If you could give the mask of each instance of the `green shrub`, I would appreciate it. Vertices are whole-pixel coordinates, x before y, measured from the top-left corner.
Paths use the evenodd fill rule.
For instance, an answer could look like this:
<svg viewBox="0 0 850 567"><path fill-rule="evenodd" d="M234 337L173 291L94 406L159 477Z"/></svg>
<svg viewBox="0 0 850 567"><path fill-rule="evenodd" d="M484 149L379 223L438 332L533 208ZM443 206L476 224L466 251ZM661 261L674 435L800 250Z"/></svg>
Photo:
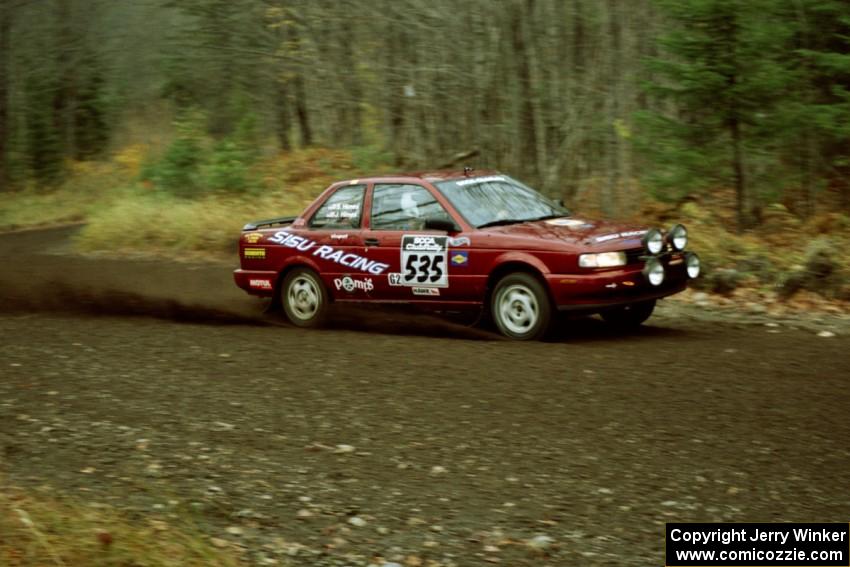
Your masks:
<svg viewBox="0 0 850 567"><path fill-rule="evenodd" d="M176 138L159 159L145 165L142 172L142 180L150 181L159 190L171 195L184 198L195 198L210 191L242 193L253 186L249 168L257 161L257 146L256 121L252 114L246 114L231 134L215 142L202 129L203 115L187 113L184 117L175 122Z"/></svg>
<svg viewBox="0 0 850 567"><path fill-rule="evenodd" d="M254 184L250 174L250 168L255 159L252 153L242 144L232 138L227 138L213 144L203 143L193 138L177 138L169 147L160 159L144 166L141 176L143 180L152 182L157 189L174 196L185 198L194 198L211 191L241 193L251 188Z"/></svg>
<svg viewBox="0 0 850 567"><path fill-rule="evenodd" d="M194 197L200 190L200 167L203 161L201 147L195 139L189 138L178 138L170 145L161 159L157 162L148 166L143 174L146 179L151 181L160 189L177 196L184 197Z"/></svg>
<svg viewBox="0 0 850 567"><path fill-rule="evenodd" d="M247 151L236 142L229 139L225 139L215 145L208 157L202 173L203 183L207 188L218 191L243 192L250 188L249 173L249 165L251 161Z"/></svg>

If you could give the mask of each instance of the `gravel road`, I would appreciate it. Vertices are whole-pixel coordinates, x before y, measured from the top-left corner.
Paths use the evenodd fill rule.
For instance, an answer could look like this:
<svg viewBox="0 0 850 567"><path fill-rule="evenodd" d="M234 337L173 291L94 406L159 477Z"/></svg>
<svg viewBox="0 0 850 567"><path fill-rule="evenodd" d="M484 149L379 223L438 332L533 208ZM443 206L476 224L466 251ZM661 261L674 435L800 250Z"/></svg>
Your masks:
<svg viewBox="0 0 850 567"><path fill-rule="evenodd" d="M361 322L362 311L340 312L329 330L308 332L283 325L262 314L262 306L231 285L227 266L73 257L64 246L74 229L0 236L0 433L0 475L13 485L37 487L146 515L190 514L218 545L241 545L249 562L261 565L353 565L394 561L404 565L662 565L665 521L847 521L850 516L850 336L844 331L826 339L805 326L703 317L693 308L667 305L639 333L613 334L595 319L578 320L551 342L519 344L431 319L384 313Z"/></svg>

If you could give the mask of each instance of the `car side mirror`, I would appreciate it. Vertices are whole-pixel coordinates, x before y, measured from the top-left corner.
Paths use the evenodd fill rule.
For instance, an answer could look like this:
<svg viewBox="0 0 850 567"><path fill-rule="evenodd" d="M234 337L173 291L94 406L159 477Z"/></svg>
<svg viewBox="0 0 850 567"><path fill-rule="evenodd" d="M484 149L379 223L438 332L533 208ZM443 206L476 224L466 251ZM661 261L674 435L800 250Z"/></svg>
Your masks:
<svg viewBox="0 0 850 567"><path fill-rule="evenodd" d="M426 218L424 224L424 230L434 230L443 231L449 233L456 233L460 231L460 227L458 227L454 221L441 218Z"/></svg>
<svg viewBox="0 0 850 567"><path fill-rule="evenodd" d="M559 199L554 200L556 201L554 202L562 208L566 208L564 200L559 198Z"/></svg>

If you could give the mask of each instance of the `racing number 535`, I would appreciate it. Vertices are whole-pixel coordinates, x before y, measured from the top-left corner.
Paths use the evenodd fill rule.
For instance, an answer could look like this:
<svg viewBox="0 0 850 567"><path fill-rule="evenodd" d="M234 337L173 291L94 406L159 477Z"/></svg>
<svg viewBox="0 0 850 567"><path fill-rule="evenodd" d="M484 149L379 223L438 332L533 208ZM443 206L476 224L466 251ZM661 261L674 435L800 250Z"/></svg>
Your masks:
<svg viewBox="0 0 850 567"><path fill-rule="evenodd" d="M447 260L447 238L443 236L436 236L404 235L402 239L401 257L402 277L402 285L428 287L448 287Z"/></svg>
<svg viewBox="0 0 850 567"><path fill-rule="evenodd" d="M444 256L440 256L425 254L408 254L405 267L404 279L405 283L418 283L416 284L436 283L443 279L445 267L445 260Z"/></svg>

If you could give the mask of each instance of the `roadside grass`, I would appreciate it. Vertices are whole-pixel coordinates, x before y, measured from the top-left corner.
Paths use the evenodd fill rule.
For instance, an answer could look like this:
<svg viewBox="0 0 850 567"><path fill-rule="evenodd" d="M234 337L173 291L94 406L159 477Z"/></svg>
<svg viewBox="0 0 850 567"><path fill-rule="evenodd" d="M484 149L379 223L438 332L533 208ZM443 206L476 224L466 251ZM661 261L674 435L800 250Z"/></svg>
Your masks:
<svg viewBox="0 0 850 567"><path fill-rule="evenodd" d="M133 169L124 162L117 159L109 162L92 162L72 163L68 165L69 174L62 183L55 187L49 188L30 186L18 191L0 192L0 230L11 230L84 221L94 209L123 198L124 189L135 176Z"/></svg>
<svg viewBox="0 0 850 567"><path fill-rule="evenodd" d="M75 566L98 567L172 567L239 567L243 565L233 548L218 548L189 521L180 519L132 518L111 508L87 506L69 499L59 499L4 486L0 493L0 564L10 567Z"/></svg>
<svg viewBox="0 0 850 567"><path fill-rule="evenodd" d="M52 187L29 186L13 191L0 192L0 231L42 227L72 222L84 222L88 225L78 240L79 250L86 251L180 255L189 252L216 255L228 250L227 243L233 240L244 222L258 218L297 214L333 181L387 170L386 156L376 149L341 150L314 148L265 156L250 168L252 189L244 192L219 191L206 193L195 199L178 198L140 179L143 167L160 150L141 144L125 146L107 161L71 162L66 165L67 174L61 183Z"/></svg>
<svg viewBox="0 0 850 567"><path fill-rule="evenodd" d="M158 190L148 184L136 183L124 190L121 199L111 200L104 206L92 207L86 217L86 225L77 237L76 248L83 252L104 252L126 254L146 254L188 259L221 257L233 253L242 226L250 220L299 214L322 191L334 181L354 177L363 172L351 152L340 150L310 149L280 155L263 160L251 170L259 186L248 192L237 194L222 192L210 193L195 199L183 199Z"/></svg>
<svg viewBox="0 0 850 567"><path fill-rule="evenodd" d="M803 221L780 204L767 205L763 212L762 222L754 229L741 234L734 232L733 209L707 200L703 202L688 202L677 208L665 208L657 203L647 204L643 214L643 223L669 228L675 223L683 223L688 229L690 243L687 248L698 253L702 262L704 276L694 281L694 287L727 295L746 297L753 301L789 297L799 291L813 292L832 300L850 301L850 257L843 253L850 245L850 216L833 211L824 212Z"/></svg>
<svg viewBox="0 0 850 567"><path fill-rule="evenodd" d="M88 216L87 223L76 237L75 248L82 252L102 252L126 255L152 255L173 257L179 259L199 259L220 257L235 251L235 243L245 222L263 217L293 214L301 210L300 201L291 194L271 194L240 199L214 196L191 201L160 194L147 194L129 190L125 198L108 206L95 209Z"/></svg>

